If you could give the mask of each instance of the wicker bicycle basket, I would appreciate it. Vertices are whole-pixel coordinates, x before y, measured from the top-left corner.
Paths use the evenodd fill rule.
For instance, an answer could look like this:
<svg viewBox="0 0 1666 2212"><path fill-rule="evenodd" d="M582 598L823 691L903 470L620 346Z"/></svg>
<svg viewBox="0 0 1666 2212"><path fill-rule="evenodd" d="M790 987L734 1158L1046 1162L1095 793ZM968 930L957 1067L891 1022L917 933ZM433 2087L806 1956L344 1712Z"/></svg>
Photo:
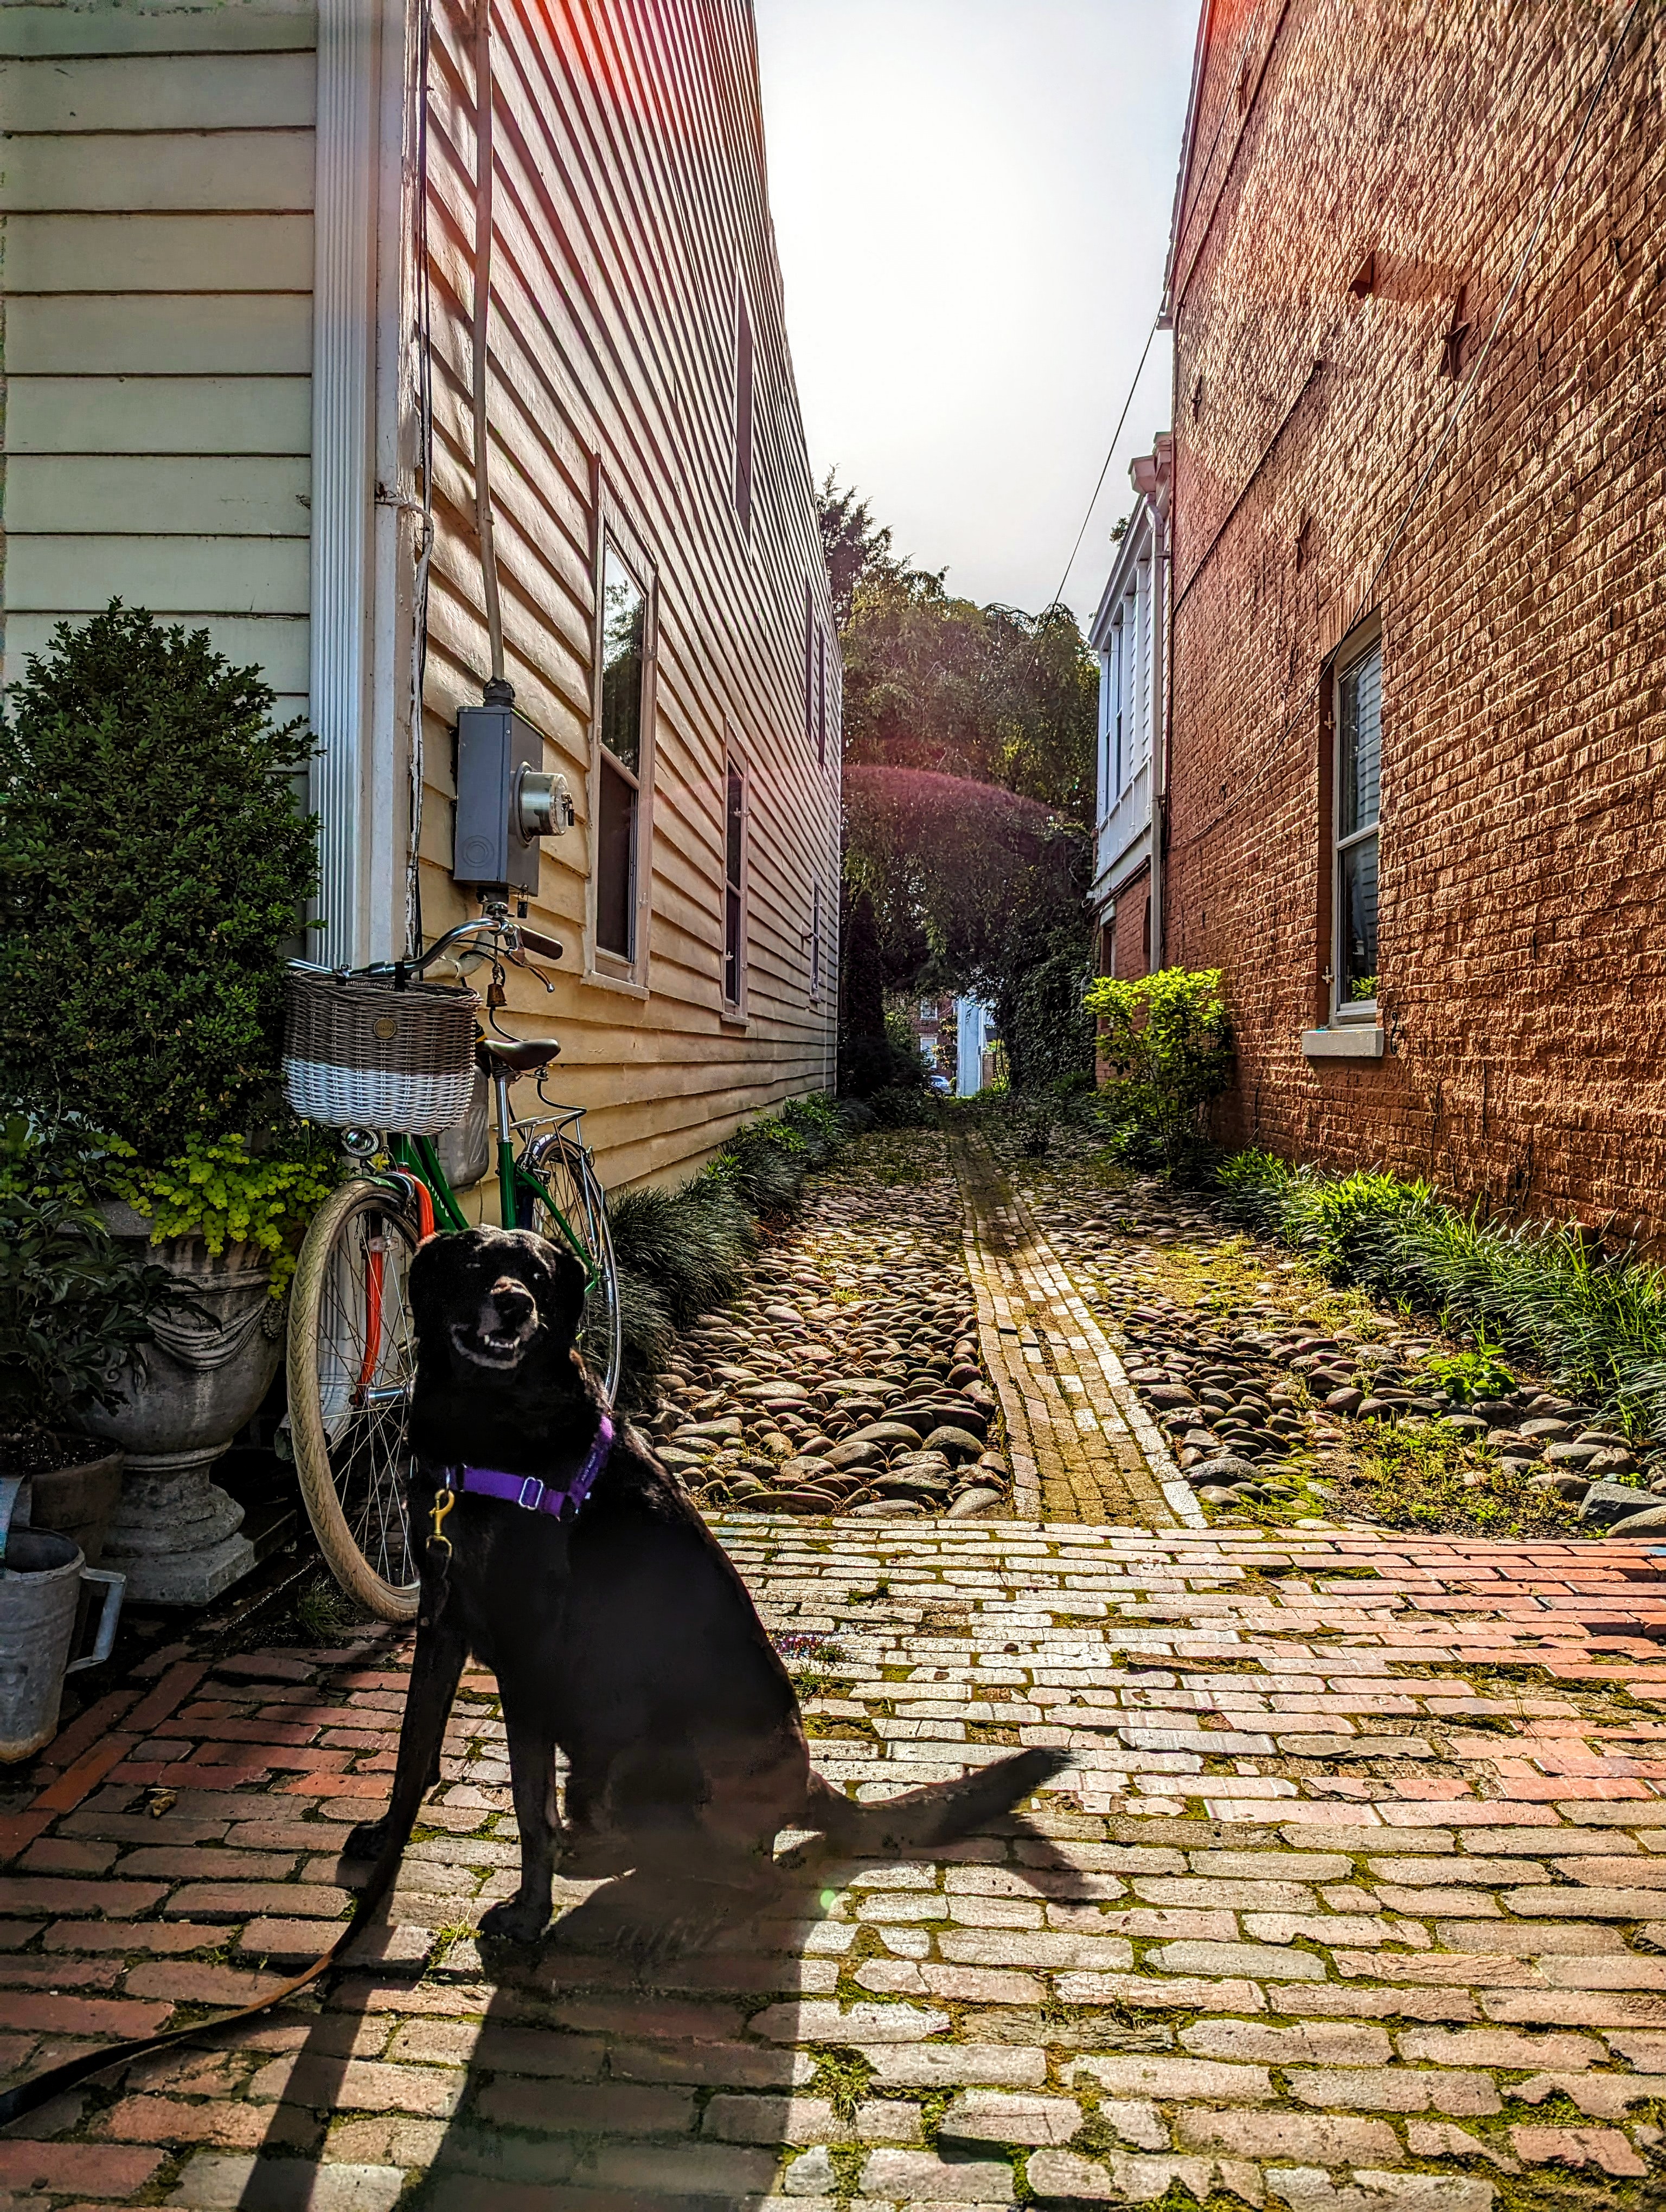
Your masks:
<svg viewBox="0 0 1666 2212"><path fill-rule="evenodd" d="M414 981L398 990L391 979L341 975L292 966L287 976L283 1076L285 1096L297 1114L315 1124L435 1135L464 1118L473 1094L476 994L470 990Z"/></svg>

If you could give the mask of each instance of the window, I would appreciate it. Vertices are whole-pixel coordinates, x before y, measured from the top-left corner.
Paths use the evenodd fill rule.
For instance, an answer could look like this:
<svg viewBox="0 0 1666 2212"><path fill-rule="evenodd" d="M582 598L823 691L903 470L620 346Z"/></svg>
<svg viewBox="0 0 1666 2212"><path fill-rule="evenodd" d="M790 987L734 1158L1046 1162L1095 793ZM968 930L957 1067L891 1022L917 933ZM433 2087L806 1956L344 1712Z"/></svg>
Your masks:
<svg viewBox="0 0 1666 2212"><path fill-rule="evenodd" d="M822 993L824 951L823 945L822 893L820 881L813 881L812 885L809 958L809 997L812 1003L819 1001Z"/></svg>
<svg viewBox="0 0 1666 2212"><path fill-rule="evenodd" d="M1335 716L1336 734L1335 827L1335 1015L1339 1020L1376 1018L1378 886L1378 833L1381 747L1382 647L1378 639L1340 669L1335 684Z"/></svg>
<svg viewBox="0 0 1666 2212"><path fill-rule="evenodd" d="M727 763L725 782L725 880L724 1000L737 1011L742 1006L745 979L744 910L744 876L745 832L745 795L744 774L733 757Z"/></svg>
<svg viewBox="0 0 1666 2212"><path fill-rule="evenodd" d="M610 537L604 539L600 630L601 684L595 795L595 940L599 950L634 964L636 952L647 651L648 594Z"/></svg>
<svg viewBox="0 0 1666 2212"><path fill-rule="evenodd" d="M754 388L754 348L752 329L745 289L737 283L736 374L734 497L736 508L744 531L750 531L752 504Z"/></svg>
<svg viewBox="0 0 1666 2212"><path fill-rule="evenodd" d="M805 589L804 673L805 730L807 740L814 741L817 729L816 685L817 682L817 653L818 629L812 584L806 579Z"/></svg>
<svg viewBox="0 0 1666 2212"><path fill-rule="evenodd" d="M825 769L827 754L827 639L824 629L818 621L817 627L816 734L818 765Z"/></svg>

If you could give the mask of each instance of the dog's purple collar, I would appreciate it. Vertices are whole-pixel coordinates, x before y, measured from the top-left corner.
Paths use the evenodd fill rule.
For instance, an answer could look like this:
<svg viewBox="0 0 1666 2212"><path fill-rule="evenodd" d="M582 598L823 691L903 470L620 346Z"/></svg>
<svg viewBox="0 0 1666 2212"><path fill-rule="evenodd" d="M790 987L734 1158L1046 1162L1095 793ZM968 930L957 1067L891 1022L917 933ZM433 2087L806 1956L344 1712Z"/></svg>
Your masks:
<svg viewBox="0 0 1666 2212"><path fill-rule="evenodd" d="M571 1481L564 1486L550 1486L535 1476L525 1476L498 1469L468 1466L447 1468L444 1481L447 1489L499 1498L531 1510L549 1513L559 1520L579 1512L599 1474L610 1452L615 1431L610 1417L603 1415L590 1453Z"/></svg>

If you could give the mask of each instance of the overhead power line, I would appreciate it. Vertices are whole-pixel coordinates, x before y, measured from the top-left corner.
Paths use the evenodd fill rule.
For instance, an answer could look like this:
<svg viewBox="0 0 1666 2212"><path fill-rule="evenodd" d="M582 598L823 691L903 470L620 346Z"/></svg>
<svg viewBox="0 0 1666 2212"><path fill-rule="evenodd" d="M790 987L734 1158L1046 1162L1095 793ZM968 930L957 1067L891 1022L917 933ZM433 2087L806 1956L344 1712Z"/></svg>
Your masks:
<svg viewBox="0 0 1666 2212"><path fill-rule="evenodd" d="M1121 411L1110 444L1072 551L1050 604L1059 604L1084 541L1125 424L1159 323L1160 316L1153 316L1133 379Z"/></svg>

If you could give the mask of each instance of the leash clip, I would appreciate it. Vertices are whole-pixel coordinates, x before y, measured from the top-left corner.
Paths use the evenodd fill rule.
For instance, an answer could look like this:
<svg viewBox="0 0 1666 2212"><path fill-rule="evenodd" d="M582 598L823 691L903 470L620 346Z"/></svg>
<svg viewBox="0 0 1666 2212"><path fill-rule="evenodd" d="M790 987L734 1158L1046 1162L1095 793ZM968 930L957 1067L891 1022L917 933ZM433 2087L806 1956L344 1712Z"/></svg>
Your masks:
<svg viewBox="0 0 1666 2212"><path fill-rule="evenodd" d="M447 1480L447 1484L435 1491L431 1516L431 1545L442 1547L448 1559L453 1548L450 1540L443 1533L443 1522L455 1504L455 1494Z"/></svg>

